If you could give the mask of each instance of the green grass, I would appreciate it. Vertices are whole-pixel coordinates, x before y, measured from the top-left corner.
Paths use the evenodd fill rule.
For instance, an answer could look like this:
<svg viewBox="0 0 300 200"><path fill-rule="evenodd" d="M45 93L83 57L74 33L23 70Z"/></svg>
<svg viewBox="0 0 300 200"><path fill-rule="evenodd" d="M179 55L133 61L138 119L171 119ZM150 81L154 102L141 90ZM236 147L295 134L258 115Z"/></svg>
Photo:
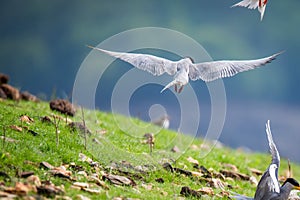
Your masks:
<svg viewBox="0 0 300 200"><path fill-rule="evenodd" d="M83 134L72 131L62 119L58 125L59 133L59 144L56 143L56 130L54 124L42 122L40 118L44 116L58 115L65 117L64 115L51 111L48 104L44 102L37 103L27 102L0 101L0 134L18 141L13 143L2 140L0 142L1 149L0 154L0 172L4 172L9 175L11 179L0 176L0 182L5 182L5 186L14 186L16 182L26 180L19 178L16 174L27 171L32 171L43 180L50 180L56 185L65 185L65 195L74 198L78 193L93 199L111 199L115 197L123 197L143 199L175 199L180 197L180 190L184 185L196 190L206 186L206 182L200 177L188 177L184 175L170 172L162 168L162 163L169 162L175 167L191 171L198 171L186 159L191 157L199 161L199 164L212 169L216 172L224 168L222 162L236 165L241 173L252 175L249 168L254 168L264 171L269 166L270 158L269 154L247 153L227 148L213 148L206 157L200 157L200 150L190 148L191 143L199 147L204 141L197 139L168 130L161 130L157 127L136 119L130 119L123 116L97 111L84 110L84 118L88 128L92 131L92 135L87 138L87 148L85 150ZM135 166L149 167L147 173L139 174L142 179L132 177L138 186L115 186L106 181L109 190L101 189L101 194L94 194L70 188L74 181L52 176L46 170L39 167L39 163L44 161L48 162L54 166L59 166L73 162L82 167L89 175L96 173L101 177L101 173L120 173L109 168L114 163L126 161ZM246 181L228 179L224 181L234 187L231 191L250 196L254 196L255 186ZM146 132L155 133L155 146L152 154L149 153L149 146L141 142ZM85 162L79 160L78 153L83 153L101 165L97 169ZM35 136L25 130L21 132L10 129L10 125L25 126L39 134ZM292 162L293 177L300 179L300 166ZM82 182L88 182L87 178L77 175L78 171L71 169L73 177ZM20 115L27 115L35 120L30 124L20 121ZM287 161L283 159L279 173L284 176L287 169ZM81 113L79 109L75 118L69 118L73 121L82 121ZM174 153L169 150L176 145L182 152ZM156 178L163 178L165 182L161 183L155 182ZM98 144L92 141L95 137L102 144ZM130 169L125 168L121 170L137 173ZM219 193L221 189L214 189L214 193ZM261 177L256 176L257 181ZM150 191L146 186L151 187ZM107 132L101 135L103 131ZM208 199L213 197L204 197Z"/></svg>

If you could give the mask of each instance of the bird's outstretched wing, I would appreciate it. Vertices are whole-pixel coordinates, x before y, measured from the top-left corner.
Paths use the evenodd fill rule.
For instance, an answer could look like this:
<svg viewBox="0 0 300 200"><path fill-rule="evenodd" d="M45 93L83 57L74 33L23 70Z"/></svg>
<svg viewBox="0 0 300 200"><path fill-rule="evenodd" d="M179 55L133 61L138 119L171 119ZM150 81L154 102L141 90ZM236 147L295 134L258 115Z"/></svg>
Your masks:
<svg viewBox="0 0 300 200"><path fill-rule="evenodd" d="M269 148L270 152L272 156L272 161L270 165L266 171L261 178L259 182L256 191L254 200L255 199L265 199L272 193L278 194L280 191L280 186L278 180L278 170L280 163L280 158L279 153L273 139L270 127L270 120L268 120L266 124L266 132L268 140Z"/></svg>
<svg viewBox="0 0 300 200"><path fill-rule="evenodd" d="M212 81L221 78L234 76L236 74L245 71L251 70L271 62L272 61L279 55L283 52L279 52L271 56L259 59L254 60L250 60L230 61L231 60L225 61L217 61L198 63L199 64L190 65L189 74L190 79L193 80L201 79L206 82Z"/></svg>
<svg viewBox="0 0 300 200"><path fill-rule="evenodd" d="M244 7L248 7L249 9L253 9L257 8L259 4L258 1L259 0L244 0L242 1L237 3L232 6L233 7L238 7L236 6Z"/></svg>
<svg viewBox="0 0 300 200"><path fill-rule="evenodd" d="M175 74L177 70L177 66L176 62L166 59L151 55L145 54L129 53L115 52L102 49L90 46L87 46L93 49L97 50L114 57L122 60L130 64L139 69L149 72L155 76L159 76L166 72L166 73L170 75L174 75Z"/></svg>
<svg viewBox="0 0 300 200"><path fill-rule="evenodd" d="M266 131L269 144L270 154L271 152L272 158L272 164L274 164L278 166L279 168L280 164L280 156L276 146L273 140L273 139L270 127L270 120L268 120L266 124Z"/></svg>

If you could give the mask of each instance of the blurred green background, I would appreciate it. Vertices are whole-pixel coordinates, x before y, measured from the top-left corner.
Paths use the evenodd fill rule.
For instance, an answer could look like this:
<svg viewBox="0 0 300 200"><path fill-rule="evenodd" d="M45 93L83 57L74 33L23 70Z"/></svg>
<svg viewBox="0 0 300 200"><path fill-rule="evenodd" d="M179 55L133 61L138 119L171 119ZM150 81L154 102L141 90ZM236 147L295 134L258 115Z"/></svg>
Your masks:
<svg viewBox="0 0 300 200"><path fill-rule="evenodd" d="M23 1L12 0L0 2L0 72L8 74L11 79L10 83L22 90L27 90L46 99L50 99L52 94L59 97L70 97L75 77L81 63L90 51L85 44L96 45L107 38L125 30L141 27L162 27L171 29L184 33L199 42L215 60L224 59L252 59L268 56L282 50L286 51L277 60L263 68L249 72L224 80L227 94L227 116L224 129L220 141L233 147L243 147L263 151L268 150L264 130L264 125L267 119L271 119L275 139L283 155L300 162L300 157L297 153L297 147L300 141L300 95L299 91L300 79L300 68L298 64L298 52L300 45L300 27L299 0L281 1L270 1L267 6L263 21L260 21L260 13L256 10L249 10L245 8L229 8L239 0L189 0L183 1L177 0L153 1L137 0L110 1L98 0L74 1L59 0L43 1L33 0ZM103 110L110 110L107 104L97 106ZM205 132L206 128L205 124L198 132ZM176 116L170 116L176 122Z"/></svg>

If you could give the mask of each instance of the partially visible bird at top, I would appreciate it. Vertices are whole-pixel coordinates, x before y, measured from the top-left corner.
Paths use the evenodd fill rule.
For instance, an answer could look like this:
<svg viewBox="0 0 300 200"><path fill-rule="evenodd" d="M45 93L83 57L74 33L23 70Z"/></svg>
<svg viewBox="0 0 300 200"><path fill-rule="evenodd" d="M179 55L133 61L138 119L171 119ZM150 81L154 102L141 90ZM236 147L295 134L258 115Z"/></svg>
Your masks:
<svg viewBox="0 0 300 200"><path fill-rule="evenodd" d="M266 124L266 131L269 145L269 149L272 156L272 160L271 163L268 168L264 173L261 178L257 186L256 192L255 193L254 200L287 200L289 197L290 193L293 189L300 190L300 186L299 184L295 179L291 178L287 178L280 188L280 185L278 179L278 171L280 164L280 156L276 146L273 140L273 139L270 127L270 121L268 120ZM233 197L234 199L243 200L253 200L253 198L247 197L241 195L237 195Z"/></svg>
<svg viewBox="0 0 300 200"><path fill-rule="evenodd" d="M268 0L244 0L238 3L233 5L232 7L236 7L239 6L244 7L248 7L250 9L254 9L258 8L258 10L261 14L261 21L262 21L264 14L265 10Z"/></svg>
<svg viewBox="0 0 300 200"><path fill-rule="evenodd" d="M206 82L214 81L221 78L234 76L235 74L257 68L272 61L283 52L280 52L264 58L253 60L232 60L212 61L208 62L194 63L190 57L186 57L178 61L173 61L163 58L147 54L114 52L90 46L87 46L93 49L97 50L114 57L122 60L132 65L137 68L148 72L156 76L159 76L165 73L170 75L174 75L174 79L161 90L161 94L165 90L173 86L175 87L175 92L180 93L183 89L184 86L188 83L190 79L194 81L200 79Z"/></svg>

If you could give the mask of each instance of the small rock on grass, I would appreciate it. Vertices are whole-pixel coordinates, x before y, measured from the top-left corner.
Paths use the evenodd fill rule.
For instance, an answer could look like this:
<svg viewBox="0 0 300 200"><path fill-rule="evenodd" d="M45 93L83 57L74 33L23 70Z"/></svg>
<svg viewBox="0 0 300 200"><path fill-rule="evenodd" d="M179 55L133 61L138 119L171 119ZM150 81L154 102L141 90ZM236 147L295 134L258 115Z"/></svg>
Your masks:
<svg viewBox="0 0 300 200"><path fill-rule="evenodd" d="M73 186L78 187L82 189L83 188L88 188L89 186L89 184L84 182L75 182L74 181Z"/></svg>
<svg viewBox="0 0 300 200"><path fill-rule="evenodd" d="M190 197L191 196L195 197L200 198L201 196L200 192L194 190L186 186L185 186L181 188L180 194L186 197Z"/></svg>
<svg viewBox="0 0 300 200"><path fill-rule="evenodd" d="M47 169L52 169L55 167L53 166L47 162L44 161L40 163L40 166Z"/></svg>
<svg viewBox="0 0 300 200"><path fill-rule="evenodd" d="M249 170L250 170L252 174L259 176L263 174L264 173L260 170L253 168L249 168Z"/></svg>
<svg viewBox="0 0 300 200"><path fill-rule="evenodd" d="M2 88L0 88L0 98L3 99L7 99L7 95L6 94Z"/></svg>
<svg viewBox="0 0 300 200"><path fill-rule="evenodd" d="M240 173L235 171L225 170L220 170L220 173L224 175L226 177L230 177L234 179L243 180L248 181L250 178L251 177L245 174Z"/></svg>
<svg viewBox="0 0 300 200"><path fill-rule="evenodd" d="M179 153L180 151L179 147L175 146L170 150L175 153Z"/></svg>
<svg viewBox="0 0 300 200"><path fill-rule="evenodd" d="M27 179L26 179L28 183L32 184L36 186L41 186L41 182L39 177L35 175L30 175L32 176L27 177Z"/></svg>
<svg viewBox="0 0 300 200"><path fill-rule="evenodd" d="M35 102L39 102L40 101L36 96L32 94L27 91L23 91L25 92L21 92L21 99L23 100Z"/></svg>
<svg viewBox="0 0 300 200"><path fill-rule="evenodd" d="M162 178L158 178L154 180L159 183L164 183L164 179Z"/></svg>
<svg viewBox="0 0 300 200"><path fill-rule="evenodd" d="M133 180L128 178L124 176L109 174L105 175L103 175L102 178L103 180L107 180L113 184L118 185L120 185L135 186L136 184Z"/></svg>
<svg viewBox="0 0 300 200"><path fill-rule="evenodd" d="M204 195L206 195L213 196L214 194L214 192L212 188L210 187L204 187L198 190L197 191Z"/></svg>
<svg viewBox="0 0 300 200"><path fill-rule="evenodd" d="M56 186L52 185L42 185L37 187L38 194L43 195L50 197L53 197L57 195L61 195L64 194L64 191L60 188Z"/></svg>
<svg viewBox="0 0 300 200"><path fill-rule="evenodd" d="M21 172L19 175L20 178L26 178L32 175L34 175L34 172L30 171L26 171L28 172Z"/></svg>
<svg viewBox="0 0 300 200"><path fill-rule="evenodd" d="M91 199L87 197L82 195L77 195L75 198L75 199L80 200L89 200Z"/></svg>
<svg viewBox="0 0 300 200"><path fill-rule="evenodd" d="M39 119L44 123L53 123L50 117L48 116L44 116Z"/></svg>
<svg viewBox="0 0 300 200"><path fill-rule="evenodd" d="M199 165L199 161L189 156L187 159L187 161L193 164Z"/></svg>
<svg viewBox="0 0 300 200"><path fill-rule="evenodd" d="M20 141L18 140L17 140L10 138L2 136L0 136L0 139L6 142L15 143Z"/></svg>
<svg viewBox="0 0 300 200"><path fill-rule="evenodd" d="M86 133L90 135L91 133L91 132L83 122L72 122L67 125L74 131L77 130L82 134Z"/></svg>
<svg viewBox="0 0 300 200"><path fill-rule="evenodd" d="M27 115L21 115L19 119L20 119L21 122L24 122L29 123L34 122L33 118L32 118Z"/></svg>
<svg viewBox="0 0 300 200"><path fill-rule="evenodd" d="M0 198L7 199L13 199L17 198L17 195L8 193L6 192L0 191Z"/></svg>
<svg viewBox="0 0 300 200"><path fill-rule="evenodd" d="M16 131L21 132L23 131L22 127L20 127L16 125L11 125L10 128Z"/></svg>

